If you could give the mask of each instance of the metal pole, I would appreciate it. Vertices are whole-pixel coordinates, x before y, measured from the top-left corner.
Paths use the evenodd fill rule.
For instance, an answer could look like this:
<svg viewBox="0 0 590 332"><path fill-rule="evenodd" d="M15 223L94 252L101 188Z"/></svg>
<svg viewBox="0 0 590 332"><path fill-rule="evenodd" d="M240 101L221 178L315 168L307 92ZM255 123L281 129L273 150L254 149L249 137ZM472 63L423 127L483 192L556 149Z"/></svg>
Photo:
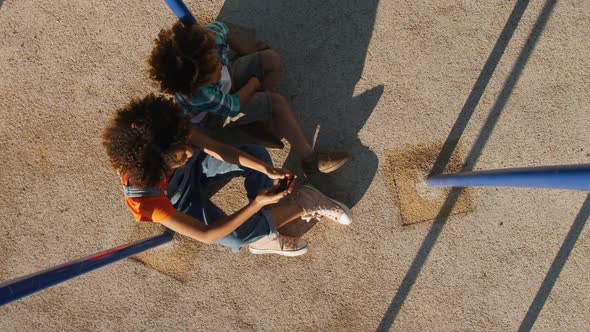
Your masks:
<svg viewBox="0 0 590 332"><path fill-rule="evenodd" d="M565 189L585 191L590 190L590 164L582 164L578 165L565 165L523 168L516 168L493 170L467 172L452 174L433 176L427 179L428 186L437 187L474 187L478 186L491 187L517 187L538 188Z"/></svg>
<svg viewBox="0 0 590 332"><path fill-rule="evenodd" d="M164 244L172 240L173 236L172 232L167 231L163 234L129 244L120 246L79 259L35 273L0 284L0 306L6 304L81 275L99 268L129 257Z"/></svg>
<svg viewBox="0 0 590 332"><path fill-rule="evenodd" d="M183 24L188 26L190 25L197 24L196 20L192 14L185 5L182 0L165 0L165 2L168 6Z"/></svg>

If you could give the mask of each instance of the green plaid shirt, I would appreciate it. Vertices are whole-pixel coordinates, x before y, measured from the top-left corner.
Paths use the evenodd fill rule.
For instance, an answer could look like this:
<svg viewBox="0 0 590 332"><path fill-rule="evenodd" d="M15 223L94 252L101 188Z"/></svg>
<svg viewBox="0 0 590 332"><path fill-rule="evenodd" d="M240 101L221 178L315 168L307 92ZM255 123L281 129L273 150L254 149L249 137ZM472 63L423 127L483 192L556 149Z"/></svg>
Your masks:
<svg viewBox="0 0 590 332"><path fill-rule="evenodd" d="M215 83L202 87L200 87L194 95L188 96L178 93L175 97L176 102L181 106L185 114L195 115L200 112L208 112L231 117L237 116L240 111L240 102L237 94L227 94L222 91L220 83ZM228 43L229 33L229 29L225 23L217 21L204 26L205 28L215 33L216 44L218 49L219 57L222 64L227 66L229 63L229 47Z"/></svg>

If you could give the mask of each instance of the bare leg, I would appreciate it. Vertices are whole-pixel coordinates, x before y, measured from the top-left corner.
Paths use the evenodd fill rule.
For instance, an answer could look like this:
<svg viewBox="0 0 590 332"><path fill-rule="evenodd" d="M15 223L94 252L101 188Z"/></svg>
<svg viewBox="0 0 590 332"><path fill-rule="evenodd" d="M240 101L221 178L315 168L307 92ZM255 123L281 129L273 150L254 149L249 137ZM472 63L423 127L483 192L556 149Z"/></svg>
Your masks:
<svg viewBox="0 0 590 332"><path fill-rule="evenodd" d="M274 93L270 93L272 104L272 130L281 138L286 138L289 142L295 153L300 159L305 161L311 159L313 154L313 150L304 135L298 122L294 117L286 100L281 95Z"/></svg>
<svg viewBox="0 0 590 332"><path fill-rule="evenodd" d="M263 89L269 91L274 92L278 83L279 76L281 69L281 64L280 57L276 51L272 49L268 49L259 52L262 59L262 64L265 75L263 79L262 84Z"/></svg>
<svg viewBox="0 0 590 332"><path fill-rule="evenodd" d="M255 242L249 244L249 252L256 254L278 254L288 256L297 256L307 252L307 242L301 238L285 236L277 232L276 236L268 236L261 238ZM270 211L275 220L277 229L294 220L303 215L303 209L294 204L286 204L274 208Z"/></svg>
<svg viewBox="0 0 590 332"><path fill-rule="evenodd" d="M298 206L294 204L287 204L278 206L271 209L270 211L272 215L275 220L277 229L298 218L302 216L304 211Z"/></svg>

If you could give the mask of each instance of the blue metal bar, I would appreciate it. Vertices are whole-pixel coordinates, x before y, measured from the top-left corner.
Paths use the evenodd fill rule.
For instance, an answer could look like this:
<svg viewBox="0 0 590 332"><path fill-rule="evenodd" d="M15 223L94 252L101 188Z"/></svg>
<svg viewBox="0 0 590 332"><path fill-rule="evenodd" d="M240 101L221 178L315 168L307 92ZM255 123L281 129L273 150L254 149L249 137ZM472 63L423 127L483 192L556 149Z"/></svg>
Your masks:
<svg viewBox="0 0 590 332"><path fill-rule="evenodd" d="M167 231L163 234L129 244L120 246L79 259L35 273L0 284L0 306L1 306L37 292L102 267L164 244L172 240L173 236L172 232Z"/></svg>
<svg viewBox="0 0 590 332"><path fill-rule="evenodd" d="M590 190L590 164L582 164L578 165L567 165L505 169L467 172L452 174L433 176L427 179L427 185L434 187L474 187L478 186L501 187L519 187L538 188L565 189L586 191Z"/></svg>
<svg viewBox="0 0 590 332"><path fill-rule="evenodd" d="M185 5L182 0L165 0L165 2L168 6L183 24L188 25L198 24L196 20L192 14Z"/></svg>

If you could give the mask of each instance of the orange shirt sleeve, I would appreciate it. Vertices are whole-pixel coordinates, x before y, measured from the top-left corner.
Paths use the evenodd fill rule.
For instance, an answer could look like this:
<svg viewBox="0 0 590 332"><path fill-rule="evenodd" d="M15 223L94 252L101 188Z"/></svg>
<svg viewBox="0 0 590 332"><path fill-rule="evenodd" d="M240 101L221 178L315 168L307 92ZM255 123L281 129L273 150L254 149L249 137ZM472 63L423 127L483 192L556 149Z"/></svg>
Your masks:
<svg viewBox="0 0 590 332"><path fill-rule="evenodd" d="M153 197L127 198L125 199L128 208L136 220L138 221L161 222L170 218L177 211L166 196L154 196Z"/></svg>

